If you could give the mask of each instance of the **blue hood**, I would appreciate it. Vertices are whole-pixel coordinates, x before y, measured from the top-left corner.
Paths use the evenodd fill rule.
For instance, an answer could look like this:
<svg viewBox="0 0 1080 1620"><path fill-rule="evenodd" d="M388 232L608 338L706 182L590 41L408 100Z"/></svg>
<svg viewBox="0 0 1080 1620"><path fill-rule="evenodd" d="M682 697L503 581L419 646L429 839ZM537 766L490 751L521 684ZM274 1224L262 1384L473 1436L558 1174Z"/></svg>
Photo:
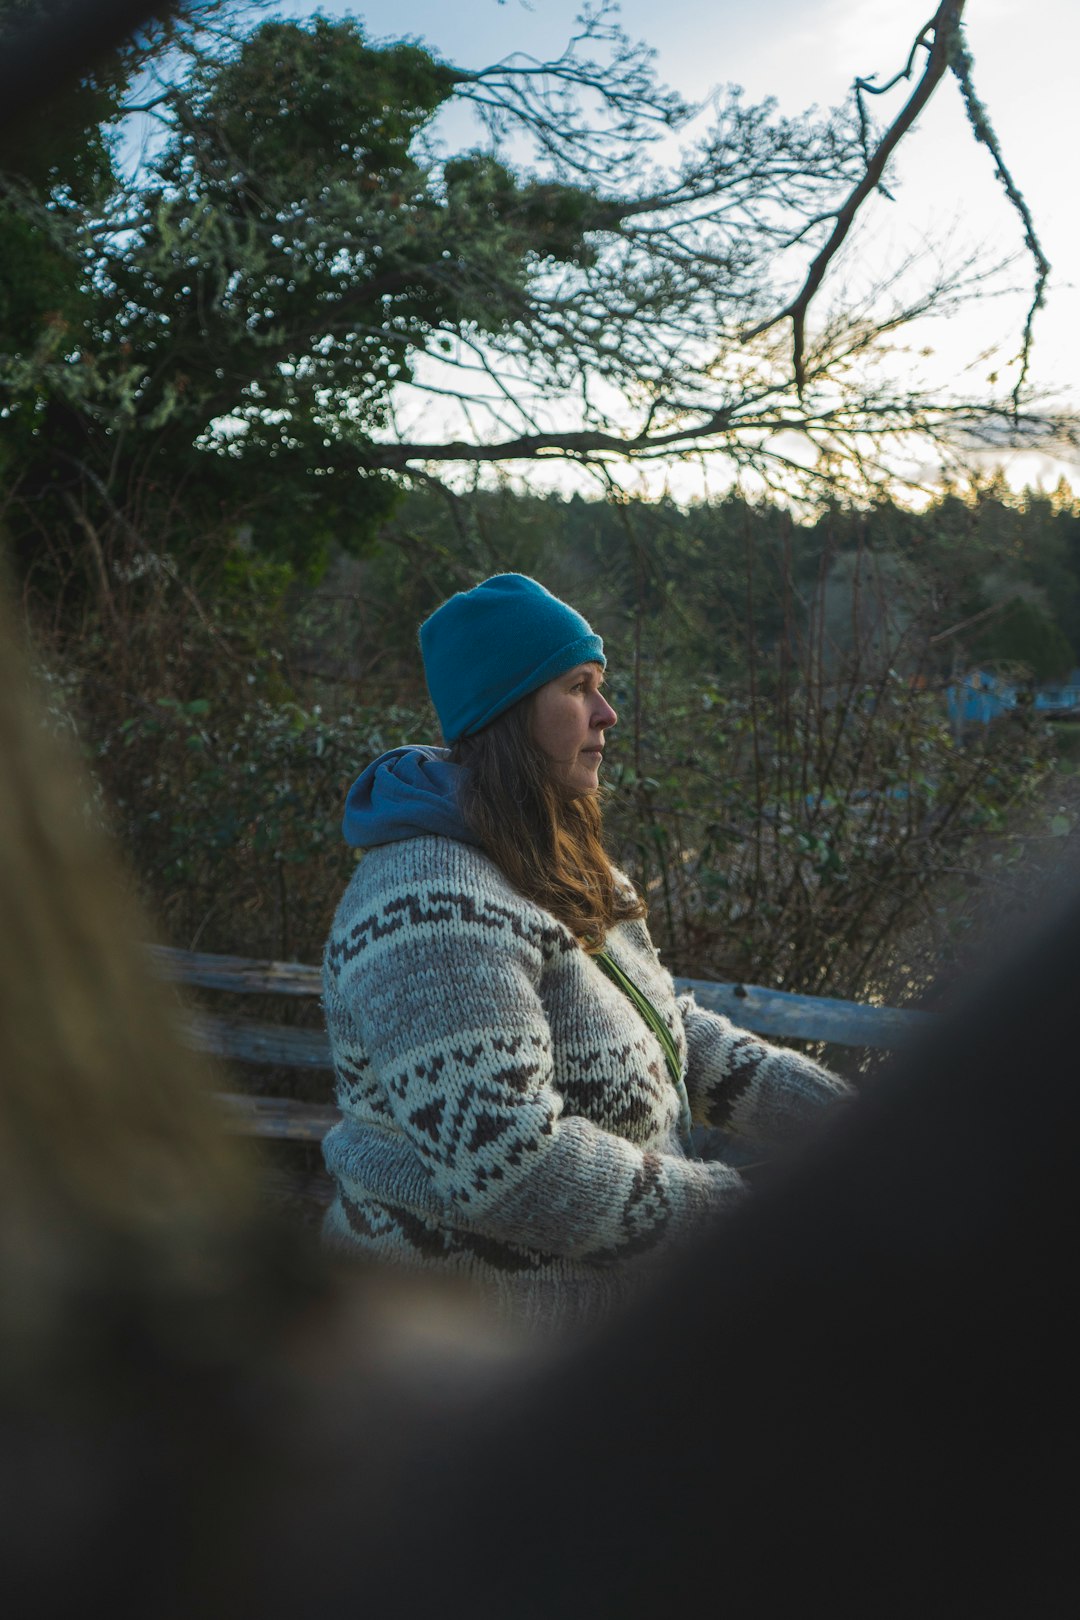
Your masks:
<svg viewBox="0 0 1080 1620"><path fill-rule="evenodd" d="M343 832L347 844L365 849L422 835L434 834L476 845L477 841L465 826L457 801L457 786L464 768L451 762L446 749L423 745L408 745L385 752L363 771L348 792L343 820Z"/></svg>

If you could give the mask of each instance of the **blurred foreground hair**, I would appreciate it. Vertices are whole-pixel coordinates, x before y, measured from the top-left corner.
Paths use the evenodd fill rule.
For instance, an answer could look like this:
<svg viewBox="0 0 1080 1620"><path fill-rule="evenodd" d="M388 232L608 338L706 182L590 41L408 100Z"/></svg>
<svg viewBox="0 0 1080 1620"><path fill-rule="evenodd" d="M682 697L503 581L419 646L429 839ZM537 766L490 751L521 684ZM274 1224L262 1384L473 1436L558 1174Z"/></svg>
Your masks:
<svg viewBox="0 0 1080 1620"><path fill-rule="evenodd" d="M250 1159L225 1132L210 1094L211 1070L181 1042L175 998L154 978L143 943L149 935L124 871L89 808L91 797L75 750L48 728L9 603L0 591L0 1097L0 1368L45 1374L57 1357L84 1355L90 1339L105 1341L114 1328L103 1300L123 1296L127 1313L168 1305L169 1335L203 1334L213 1316L230 1317L229 1334L244 1314L237 1301L262 1287L255 1253L276 1264L264 1241Z"/></svg>

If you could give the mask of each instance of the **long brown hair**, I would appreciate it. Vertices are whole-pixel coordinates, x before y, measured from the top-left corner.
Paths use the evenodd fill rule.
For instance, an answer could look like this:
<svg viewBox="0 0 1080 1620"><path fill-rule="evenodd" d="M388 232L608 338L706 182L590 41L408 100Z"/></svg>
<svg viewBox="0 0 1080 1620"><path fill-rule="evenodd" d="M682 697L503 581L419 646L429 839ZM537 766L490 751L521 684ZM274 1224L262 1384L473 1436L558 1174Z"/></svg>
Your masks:
<svg viewBox="0 0 1080 1620"><path fill-rule="evenodd" d="M450 753L454 761L467 767L459 801L467 826L509 882L525 896L548 910L570 929L589 953L602 950L607 931L615 922L646 916L646 904L625 882L617 879L602 842L602 814L596 794L570 798L553 777L550 762L533 740L531 729L532 696L521 700L477 734L456 741Z"/></svg>

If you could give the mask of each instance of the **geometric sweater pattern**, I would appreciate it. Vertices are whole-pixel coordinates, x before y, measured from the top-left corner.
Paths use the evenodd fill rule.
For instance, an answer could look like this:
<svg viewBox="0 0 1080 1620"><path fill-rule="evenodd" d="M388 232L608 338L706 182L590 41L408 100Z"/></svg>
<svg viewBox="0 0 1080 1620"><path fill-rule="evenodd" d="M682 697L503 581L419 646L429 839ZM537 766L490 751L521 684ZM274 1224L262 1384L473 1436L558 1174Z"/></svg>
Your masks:
<svg viewBox="0 0 1080 1620"><path fill-rule="evenodd" d="M660 1042L640 1014L553 915L520 895L481 850L449 838L420 836L371 849L363 856L336 912L324 957L324 1006L342 1118L324 1139L324 1156L337 1190L324 1224L325 1241L338 1251L479 1283L504 1318L539 1327L591 1322L625 1296L671 1244L706 1216L740 1201L745 1185L734 1168L687 1158L678 1137L679 1100ZM617 924L608 934L607 951L656 1008L675 1041L694 1119L771 1146L800 1137L849 1088L817 1063L764 1042L675 992L642 920Z"/></svg>

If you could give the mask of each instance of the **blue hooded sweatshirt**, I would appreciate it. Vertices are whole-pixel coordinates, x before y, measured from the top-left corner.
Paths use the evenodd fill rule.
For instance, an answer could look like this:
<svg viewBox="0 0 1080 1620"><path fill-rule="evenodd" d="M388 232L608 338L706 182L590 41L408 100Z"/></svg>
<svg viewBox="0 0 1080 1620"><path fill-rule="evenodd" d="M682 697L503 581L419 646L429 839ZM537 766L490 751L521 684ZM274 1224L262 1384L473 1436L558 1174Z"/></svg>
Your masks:
<svg viewBox="0 0 1080 1620"><path fill-rule="evenodd" d="M365 849L418 836L433 834L475 845L479 842L467 828L458 807L457 788L465 768L451 762L447 749L424 745L407 745L385 752L363 771L348 792L343 820L343 833L347 844Z"/></svg>

